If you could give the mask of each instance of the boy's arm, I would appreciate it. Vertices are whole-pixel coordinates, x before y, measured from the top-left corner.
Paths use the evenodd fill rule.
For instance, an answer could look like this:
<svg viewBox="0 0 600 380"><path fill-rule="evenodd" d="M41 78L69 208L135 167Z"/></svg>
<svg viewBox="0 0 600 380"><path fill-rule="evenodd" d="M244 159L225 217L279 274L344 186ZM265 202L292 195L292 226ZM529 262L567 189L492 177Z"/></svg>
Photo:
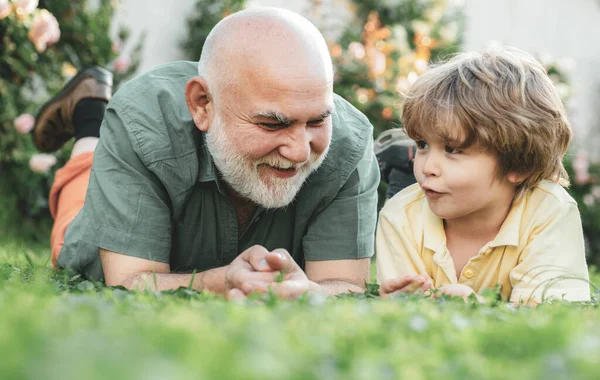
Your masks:
<svg viewBox="0 0 600 380"><path fill-rule="evenodd" d="M376 235L376 254L377 280L380 284L385 281L405 275L419 275L427 273L427 269L422 259L417 245L414 240L410 222L404 210L395 210L394 203L388 202L381 212L379 218Z"/></svg>
<svg viewBox="0 0 600 380"><path fill-rule="evenodd" d="M519 264L510 272L510 280L513 287L510 298L510 302L517 303L523 302L528 303L540 302L549 297L571 301L590 301L589 275L585 257L583 232L580 215L575 201L550 205L551 210L548 215L544 215L539 225L534 228L527 244L521 254ZM542 205L542 209L547 205Z"/></svg>

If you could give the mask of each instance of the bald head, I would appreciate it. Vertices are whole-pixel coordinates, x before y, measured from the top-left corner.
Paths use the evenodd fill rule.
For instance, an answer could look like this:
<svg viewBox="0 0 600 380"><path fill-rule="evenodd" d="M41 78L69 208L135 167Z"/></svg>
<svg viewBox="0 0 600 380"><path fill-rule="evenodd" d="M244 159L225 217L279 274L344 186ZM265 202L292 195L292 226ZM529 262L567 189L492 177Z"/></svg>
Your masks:
<svg viewBox="0 0 600 380"><path fill-rule="evenodd" d="M280 78L307 77L321 78L333 83L333 69L326 42L316 27L305 18L293 12L277 8L254 8L235 13L223 19L211 31L205 42L198 67L199 75L205 79L213 96L222 89L236 83L244 83L248 77Z"/></svg>

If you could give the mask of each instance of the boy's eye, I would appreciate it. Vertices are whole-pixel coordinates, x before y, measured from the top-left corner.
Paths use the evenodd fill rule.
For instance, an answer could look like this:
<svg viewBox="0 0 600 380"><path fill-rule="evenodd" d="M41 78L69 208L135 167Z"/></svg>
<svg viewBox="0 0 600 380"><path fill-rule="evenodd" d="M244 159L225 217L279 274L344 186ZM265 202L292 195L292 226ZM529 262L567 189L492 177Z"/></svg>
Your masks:
<svg viewBox="0 0 600 380"><path fill-rule="evenodd" d="M424 149L428 147L427 143L425 141L421 140L420 140L416 142L417 148L420 149Z"/></svg>
<svg viewBox="0 0 600 380"><path fill-rule="evenodd" d="M452 147L446 145L445 147L445 151L448 153L453 154L460 154L461 152L461 151Z"/></svg>

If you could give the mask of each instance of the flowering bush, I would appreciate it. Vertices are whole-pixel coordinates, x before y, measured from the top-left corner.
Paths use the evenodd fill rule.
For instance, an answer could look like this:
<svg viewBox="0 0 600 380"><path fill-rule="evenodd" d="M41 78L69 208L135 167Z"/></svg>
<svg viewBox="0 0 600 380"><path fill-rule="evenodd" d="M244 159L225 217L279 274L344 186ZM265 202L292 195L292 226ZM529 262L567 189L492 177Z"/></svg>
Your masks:
<svg viewBox="0 0 600 380"><path fill-rule="evenodd" d="M411 84L434 63L460 50L462 34L462 8L444 0L352 0L355 17L338 40L330 42L330 50L336 67L335 90L365 114L374 126L376 136L383 131L399 125L401 108L400 103L402 94L406 92Z"/></svg>
<svg viewBox="0 0 600 380"><path fill-rule="evenodd" d="M123 43L127 38L127 31L122 29L115 41L107 34L114 11L114 4L109 0L99 0L93 10L86 0L0 0L0 141L0 227L12 226L14 230L21 230L28 236L38 236L47 239L47 228L50 224L47 199L54 171L69 157L70 145L51 155L37 155L29 134L35 122L35 114L41 105L53 95L81 68L93 65L103 66L114 71L116 84L136 70L141 42L133 50L133 58L125 55L119 57Z"/></svg>
<svg viewBox="0 0 600 380"><path fill-rule="evenodd" d="M600 267L600 162L589 162L587 152L581 150L575 153L567 155L565 161L565 165L571 179L571 184L569 192L577 202L582 218L583 229L586 242L586 251L589 263Z"/></svg>

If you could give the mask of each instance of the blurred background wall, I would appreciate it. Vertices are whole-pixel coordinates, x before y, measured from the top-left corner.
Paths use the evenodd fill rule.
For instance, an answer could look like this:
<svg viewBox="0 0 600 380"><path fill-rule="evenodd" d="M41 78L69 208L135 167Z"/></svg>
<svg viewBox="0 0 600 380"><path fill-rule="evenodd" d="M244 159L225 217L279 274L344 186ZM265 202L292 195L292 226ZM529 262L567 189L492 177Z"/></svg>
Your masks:
<svg viewBox="0 0 600 380"><path fill-rule="evenodd" d="M556 58L572 58L564 61L566 65L576 64L576 70L571 69L574 94L570 105L572 122L576 132L577 143L596 146L600 144L600 139L589 132L599 129L598 115L600 86L600 72L597 68L600 63L600 2L596 0L456 0L465 4L465 23L464 48L468 50L485 48L492 40L521 48L532 53L546 54ZM185 20L193 12L195 0L178 0L170 3L160 0L122 0L113 25L126 25L131 29L133 41L142 31L147 34L138 72L143 72L159 64L185 58L178 43L186 37L187 29ZM348 18L348 9L344 6L345 0L322 0L327 13L321 26L329 29L324 32L335 34ZM286 8L310 17L309 0L258 0L249 2L250 6L274 6Z"/></svg>

